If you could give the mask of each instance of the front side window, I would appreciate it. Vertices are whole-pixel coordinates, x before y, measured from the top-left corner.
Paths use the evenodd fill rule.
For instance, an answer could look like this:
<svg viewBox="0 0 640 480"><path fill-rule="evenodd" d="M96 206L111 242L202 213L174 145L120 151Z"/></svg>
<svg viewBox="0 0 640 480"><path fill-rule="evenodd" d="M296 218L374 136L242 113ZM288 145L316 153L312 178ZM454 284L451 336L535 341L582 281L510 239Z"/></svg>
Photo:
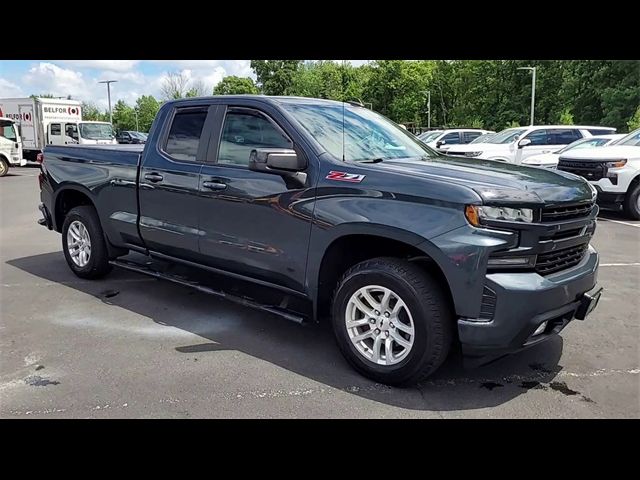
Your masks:
<svg viewBox="0 0 640 480"><path fill-rule="evenodd" d="M384 117L368 109L347 104L302 102L296 99L295 103L283 100L282 105L323 148L337 159L349 161L369 161L378 159L419 158L435 156L435 152L421 142L414 136Z"/></svg>
<svg viewBox="0 0 640 480"><path fill-rule="evenodd" d="M6 121L0 121L0 136L1 136L13 142L17 141L17 138L13 123Z"/></svg>
<svg viewBox="0 0 640 480"><path fill-rule="evenodd" d="M178 111L175 115L172 122L164 151L172 157L178 160L196 161L197 154L204 124L207 114L206 110L187 110L183 111Z"/></svg>
<svg viewBox="0 0 640 480"><path fill-rule="evenodd" d="M456 144L460 144L460 134L457 132L453 132L444 136L441 140L444 143L448 145Z"/></svg>
<svg viewBox="0 0 640 480"><path fill-rule="evenodd" d="M535 130L537 131L530 132L525 138L529 139L532 142L528 145L548 145L547 136L547 130Z"/></svg>
<svg viewBox="0 0 640 480"><path fill-rule="evenodd" d="M260 148L284 148L289 149L293 148L292 142L270 121L257 111L245 110L231 110L226 115L220 145L217 163L248 166L251 151Z"/></svg>
<svg viewBox="0 0 640 480"><path fill-rule="evenodd" d="M70 137L74 139L78 139L78 129L76 124L66 124L65 128L66 130L66 136Z"/></svg>

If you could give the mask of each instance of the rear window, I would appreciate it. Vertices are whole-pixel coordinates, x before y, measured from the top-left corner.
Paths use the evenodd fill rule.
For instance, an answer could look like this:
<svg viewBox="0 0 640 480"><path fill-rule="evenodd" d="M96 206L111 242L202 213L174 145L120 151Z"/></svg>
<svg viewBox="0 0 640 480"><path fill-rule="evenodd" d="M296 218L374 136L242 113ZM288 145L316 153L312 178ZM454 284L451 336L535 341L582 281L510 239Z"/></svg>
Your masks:
<svg viewBox="0 0 640 480"><path fill-rule="evenodd" d="M615 133L616 129L614 128L603 128L597 129L591 128L587 128L586 130L593 135L604 135L611 134Z"/></svg>
<svg viewBox="0 0 640 480"><path fill-rule="evenodd" d="M204 123L207 115L207 110L189 110L185 111L178 111L174 116L168 136L164 151L172 157L178 160L196 161L196 158Z"/></svg>

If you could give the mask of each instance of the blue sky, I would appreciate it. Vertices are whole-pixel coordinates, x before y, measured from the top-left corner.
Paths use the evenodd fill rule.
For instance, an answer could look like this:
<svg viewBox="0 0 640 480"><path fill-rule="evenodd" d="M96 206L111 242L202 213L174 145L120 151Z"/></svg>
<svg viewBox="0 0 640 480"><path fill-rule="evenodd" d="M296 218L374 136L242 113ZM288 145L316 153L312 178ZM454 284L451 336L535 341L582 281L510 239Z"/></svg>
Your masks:
<svg viewBox="0 0 640 480"><path fill-rule="evenodd" d="M209 92L224 76L233 75L255 78L250 66L250 60L115 60L31 60L7 61L1 60L0 65L0 98L28 96L32 94L43 94L50 93L56 96L65 96L70 95L75 99L91 102L103 109L107 108L106 86L97 82L101 80L119 80L111 85L112 103L120 99L132 105L140 95L153 95L161 99L161 87L164 79L168 72L181 72L193 82L201 81ZM351 63L358 65L366 62L352 60Z"/></svg>

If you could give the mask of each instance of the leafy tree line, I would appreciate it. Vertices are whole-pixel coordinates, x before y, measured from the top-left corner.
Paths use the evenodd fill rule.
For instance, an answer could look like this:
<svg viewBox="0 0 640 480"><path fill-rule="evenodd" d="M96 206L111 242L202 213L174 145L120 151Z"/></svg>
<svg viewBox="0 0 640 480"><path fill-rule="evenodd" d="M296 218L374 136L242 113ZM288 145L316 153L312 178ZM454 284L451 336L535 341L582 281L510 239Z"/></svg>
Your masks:
<svg viewBox="0 0 640 480"><path fill-rule="evenodd" d="M375 61L357 67L345 62L288 60L251 60L251 66L258 80L234 76L226 76L213 89L213 95L240 94L292 95L358 101L400 123L426 126L428 121L428 91L431 97L431 126L459 126L480 127L496 130L530 123L531 74L520 67L533 66L537 67L535 114L535 124L590 124L616 127L620 133L640 126L640 61L599 61L439 60L412 61L392 60ZM163 100L210 94L199 81L193 82L179 73L171 73L166 77L162 90L162 101L150 96L141 96L132 107L119 100L112 109L115 129L136 129L135 112L138 111L138 129L147 132ZM101 112L94 105L84 104L84 119L108 120L108 112Z"/></svg>

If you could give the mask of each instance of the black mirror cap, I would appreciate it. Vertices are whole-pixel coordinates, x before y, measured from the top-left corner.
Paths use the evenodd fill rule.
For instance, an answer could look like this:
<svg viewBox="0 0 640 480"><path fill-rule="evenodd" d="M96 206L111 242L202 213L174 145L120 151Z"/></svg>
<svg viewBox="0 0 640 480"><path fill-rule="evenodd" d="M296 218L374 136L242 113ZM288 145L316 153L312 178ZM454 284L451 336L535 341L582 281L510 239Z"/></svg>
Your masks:
<svg viewBox="0 0 640 480"><path fill-rule="evenodd" d="M298 172L306 169L307 165L306 159L301 155L297 154L295 150L290 149L264 148L262 149L255 149L251 151L249 165L250 170L276 174L286 172Z"/></svg>

